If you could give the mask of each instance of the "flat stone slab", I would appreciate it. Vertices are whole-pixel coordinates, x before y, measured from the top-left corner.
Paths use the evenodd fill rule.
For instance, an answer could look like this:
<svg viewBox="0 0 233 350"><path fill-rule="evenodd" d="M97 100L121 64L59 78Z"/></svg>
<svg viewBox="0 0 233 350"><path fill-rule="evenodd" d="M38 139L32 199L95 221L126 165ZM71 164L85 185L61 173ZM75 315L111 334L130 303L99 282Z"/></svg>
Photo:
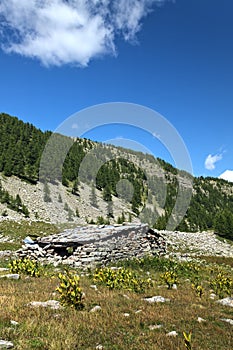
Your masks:
<svg viewBox="0 0 233 350"><path fill-rule="evenodd" d="M228 323L232 325L233 325L233 319L229 319L224 318L220 319L220 320Z"/></svg>
<svg viewBox="0 0 233 350"><path fill-rule="evenodd" d="M217 303L219 303L225 306L233 307L233 297L228 297L217 301Z"/></svg>
<svg viewBox="0 0 233 350"><path fill-rule="evenodd" d="M1 275L0 278L4 278L17 280L21 277L20 276L19 274L8 274L4 275Z"/></svg>
<svg viewBox="0 0 233 350"><path fill-rule="evenodd" d="M35 301L33 301L28 304L28 306L35 307L48 307L52 309L59 309L63 307L61 306L59 301L55 300L49 300L45 302Z"/></svg>
<svg viewBox="0 0 233 350"><path fill-rule="evenodd" d="M40 245L40 243L45 244L57 243L55 244L63 243L78 243L82 245L85 244L93 243L97 241L105 241L114 237L117 238L121 237L123 235L128 235L130 231L134 231L134 229L140 228L144 229L146 234L149 226L141 224L139 225L132 224L132 225L115 226L113 225L99 226L77 227L72 229L68 229L58 234L40 238L38 238L36 242Z"/></svg>
<svg viewBox="0 0 233 350"><path fill-rule="evenodd" d="M0 340L0 349L9 349L14 347L14 344L12 342L4 340Z"/></svg>
<svg viewBox="0 0 233 350"><path fill-rule="evenodd" d="M150 303L156 303L160 302L162 303L171 301L170 300L170 299L162 297L163 296L152 296L154 297L144 298L142 299Z"/></svg>

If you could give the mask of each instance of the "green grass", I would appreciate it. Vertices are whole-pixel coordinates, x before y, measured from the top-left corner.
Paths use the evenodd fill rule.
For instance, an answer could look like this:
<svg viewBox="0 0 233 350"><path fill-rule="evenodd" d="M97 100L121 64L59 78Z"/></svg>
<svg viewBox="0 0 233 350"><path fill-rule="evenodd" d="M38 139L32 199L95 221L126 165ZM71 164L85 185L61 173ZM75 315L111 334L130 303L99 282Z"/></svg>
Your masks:
<svg viewBox="0 0 233 350"><path fill-rule="evenodd" d="M94 283L92 277L85 274L80 278L80 286L85 293L84 309L80 311L68 307L61 310L54 310L42 308L31 308L26 305L31 301L45 301L51 299L59 299L59 294L54 291L60 282L57 276L58 271L50 267L47 271L46 275L39 278L23 277L17 281L4 280L0 279L0 338L13 342L18 350L42 349L52 350L95 349L99 343L106 349L125 350L148 350L185 350L183 332L192 332L192 349L197 350L227 350L231 349L233 338L232 326L219 320L223 318L232 318L232 311L210 299L210 281L217 274L220 268L233 279L233 272L229 265L218 265L216 261L200 264L177 263L166 259L150 258L139 260L125 261L120 264L135 271L143 277L147 277L149 272L154 284L143 295L124 290L111 290L103 285L99 285L97 292L89 286ZM160 278L161 273L167 270L176 270L179 279L178 290L169 290ZM154 295L161 295L171 300L163 304L149 304L141 298ZM200 280L204 288L204 294L201 299L197 296L192 288L192 281L195 277ZM179 333L176 338L167 337L166 334L174 329ZM90 313L91 308L96 305L101 305L101 310L95 313ZM149 325L163 324L162 328L155 330L150 330ZM19 321L19 326L12 326L10 320ZM206 322L200 323L196 322L198 317L204 318ZM125 317L123 313L129 313L130 317ZM136 313L137 309L142 312Z"/></svg>
<svg viewBox="0 0 233 350"><path fill-rule="evenodd" d="M13 221L7 221L9 220L0 222L0 235L8 238L8 240L12 240L14 242L0 242L0 250L17 250L22 246L22 242L25 237L29 235L33 238L40 236L45 236L56 233L60 231L59 227L55 225L43 222L32 222L25 220L19 222Z"/></svg>

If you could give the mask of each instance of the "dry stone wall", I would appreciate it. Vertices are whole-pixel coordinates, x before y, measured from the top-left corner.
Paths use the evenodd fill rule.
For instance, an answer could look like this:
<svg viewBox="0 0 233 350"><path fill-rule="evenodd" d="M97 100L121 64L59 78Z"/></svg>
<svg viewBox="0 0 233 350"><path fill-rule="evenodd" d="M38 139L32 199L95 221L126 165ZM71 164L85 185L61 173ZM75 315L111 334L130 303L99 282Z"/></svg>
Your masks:
<svg viewBox="0 0 233 350"><path fill-rule="evenodd" d="M55 265L61 263L70 265L75 267L82 268L92 267L96 265L105 265L109 262L136 257L140 258L146 255L159 255L166 254L166 244L163 236L159 233L154 231L144 224L137 225L126 225L120 226L116 225L110 226L89 226L66 230L60 234L39 238L35 241L31 241L27 238L22 248L16 253L20 257L30 257L45 263L51 263Z"/></svg>

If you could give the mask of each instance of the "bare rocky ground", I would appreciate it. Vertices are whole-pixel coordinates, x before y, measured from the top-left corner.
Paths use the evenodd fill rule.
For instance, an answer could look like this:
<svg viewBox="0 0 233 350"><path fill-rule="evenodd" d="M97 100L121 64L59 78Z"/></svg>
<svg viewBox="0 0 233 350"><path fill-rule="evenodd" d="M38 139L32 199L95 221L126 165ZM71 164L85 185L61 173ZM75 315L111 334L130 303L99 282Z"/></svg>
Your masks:
<svg viewBox="0 0 233 350"><path fill-rule="evenodd" d="M65 205L72 211L72 223L79 225L86 225L91 219L96 220L98 216L102 216L106 218L107 214L107 204L103 201L101 191L96 190L96 195L98 204L98 208L93 207L90 203L90 196L91 188L82 182L79 187L79 196L73 195L70 190L61 185L53 185L49 184L51 202L44 202L44 188L43 184L32 185L15 177L6 178L0 175L2 185L11 195L15 196L19 194L23 202L29 210L31 216L27 220L31 221L36 220L46 221L52 223L68 223L68 212L64 209ZM220 241L213 232L190 233L161 231L163 235L166 238L168 249L172 255L182 259L195 256L216 256L233 257L233 245L224 240ZM118 216L121 216L123 211L127 221L127 215L131 213L129 205L119 198L113 198L113 203L114 219L111 219L112 223L116 222ZM11 210L4 205L0 203L0 221L5 220L10 220L21 221L23 216ZM132 215L133 223L139 223L139 220ZM7 211L7 216L2 216L3 211ZM0 237L0 241L6 240L6 237ZM76 216L76 210L78 210L79 216ZM59 202L59 195L61 199Z"/></svg>
<svg viewBox="0 0 233 350"><path fill-rule="evenodd" d="M64 209L68 207L72 214L72 222L82 225L85 224L92 219L96 220L98 216L102 216L106 218L107 214L107 203L102 199L102 195L101 191L96 190L96 194L98 206L97 208L93 207L90 203L91 188L86 184L82 182L79 186L79 196L72 194L70 190L60 184L57 185L49 184L49 187L51 202L44 202L44 185L40 183L32 185L13 176L8 178L0 175L0 178L3 188L7 190L13 196L19 195L24 205L26 205L30 213L30 220L41 220L53 223L59 223L68 222L68 211ZM122 211L127 216L128 212L132 214L129 205L122 200L117 198L113 198L113 212L116 221L117 217L122 215ZM0 204L0 220L19 220L23 218L23 216L16 212L6 208L6 205ZM1 215L5 211L7 212L7 216ZM78 210L79 216L75 215ZM137 223L137 219L133 220Z"/></svg>
<svg viewBox="0 0 233 350"><path fill-rule="evenodd" d="M233 257L233 242L228 241L224 240L220 240L213 232L198 232L192 233L180 232L176 231L172 232L168 231L161 231L161 233L165 239L167 244L168 250L171 256L176 257L180 259L187 259L188 257L203 256L214 256L229 257Z"/></svg>

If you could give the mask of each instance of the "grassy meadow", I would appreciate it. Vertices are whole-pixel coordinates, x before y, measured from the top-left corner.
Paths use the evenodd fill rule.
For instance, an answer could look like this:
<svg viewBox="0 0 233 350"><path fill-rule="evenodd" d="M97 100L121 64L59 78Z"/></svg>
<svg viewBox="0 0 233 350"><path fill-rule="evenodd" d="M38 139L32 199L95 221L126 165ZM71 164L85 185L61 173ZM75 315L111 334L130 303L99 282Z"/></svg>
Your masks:
<svg viewBox="0 0 233 350"><path fill-rule="evenodd" d="M141 260L127 261L121 263L128 271L133 271L141 278L151 278L153 285L141 293L125 289L109 289L106 285L97 283L97 290L93 288L93 272L80 273L80 287L85 294L83 310L77 310L71 307L66 307L56 310L40 307L34 308L27 305L32 301L46 301L52 299L59 300L60 294L55 290L59 284L58 273L65 269L61 265L59 268L45 267L40 277L34 278L22 274L19 280L0 279L0 339L12 341L15 349L29 350L34 349L94 349L98 348L109 349L138 349L179 350L186 349L183 332L188 334L192 331L191 349L198 350L210 349L215 350L231 350L233 342L232 325L220 320L232 318L232 308L220 305L210 298L213 286L211 281L215 281L220 272L229 278L233 279L232 260L228 259L224 262L218 263L218 259L210 258L206 261L195 263L177 263L167 259L147 258ZM175 281L178 289L169 289L166 280L162 277L166 271L175 271ZM156 295L160 295L171 300L164 303L149 303L142 298ZM232 294L232 285L228 291L215 289L222 297ZM201 285L203 289L203 294L199 295L194 285ZM99 305L102 309L95 312L89 312L95 305ZM176 337L166 335L172 331L178 332ZM17 321L19 325L12 325L11 320ZM162 325L157 329L149 329L156 325ZM6 266L7 261L2 261L2 266ZM198 316L205 320L199 323Z"/></svg>

